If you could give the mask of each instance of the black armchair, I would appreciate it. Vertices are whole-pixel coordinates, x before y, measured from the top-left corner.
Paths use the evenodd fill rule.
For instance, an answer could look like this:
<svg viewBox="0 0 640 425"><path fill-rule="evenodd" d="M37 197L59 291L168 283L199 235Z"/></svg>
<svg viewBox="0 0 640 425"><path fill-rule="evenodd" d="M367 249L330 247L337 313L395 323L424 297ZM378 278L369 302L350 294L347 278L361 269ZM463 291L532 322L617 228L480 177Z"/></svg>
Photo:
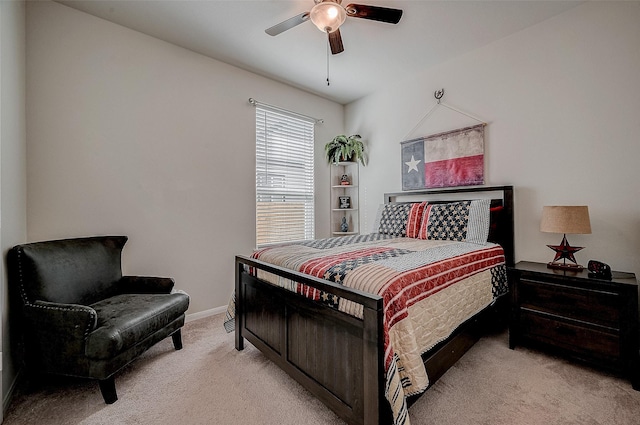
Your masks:
<svg viewBox="0 0 640 425"><path fill-rule="evenodd" d="M105 236L31 243L15 246L8 253L9 284L15 300L21 305L19 319L24 345L26 366L29 371L97 379L105 402L110 404L118 400L113 375L157 342L171 335L176 350L182 349L181 332L189 302L189 296L181 291L173 291L174 281L169 278L121 276L121 252L127 240L126 236Z"/></svg>

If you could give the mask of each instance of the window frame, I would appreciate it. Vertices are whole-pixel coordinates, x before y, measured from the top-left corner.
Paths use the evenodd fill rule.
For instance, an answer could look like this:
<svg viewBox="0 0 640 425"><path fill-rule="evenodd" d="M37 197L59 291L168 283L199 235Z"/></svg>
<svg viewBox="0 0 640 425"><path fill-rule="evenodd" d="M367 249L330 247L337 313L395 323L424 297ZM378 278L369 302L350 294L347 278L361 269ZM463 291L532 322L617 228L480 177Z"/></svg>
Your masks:
<svg viewBox="0 0 640 425"><path fill-rule="evenodd" d="M315 236L315 172L314 168L315 136L315 120L293 112L260 104L256 106L255 122L256 132L256 207L255 239L256 249L280 243L312 240Z"/></svg>

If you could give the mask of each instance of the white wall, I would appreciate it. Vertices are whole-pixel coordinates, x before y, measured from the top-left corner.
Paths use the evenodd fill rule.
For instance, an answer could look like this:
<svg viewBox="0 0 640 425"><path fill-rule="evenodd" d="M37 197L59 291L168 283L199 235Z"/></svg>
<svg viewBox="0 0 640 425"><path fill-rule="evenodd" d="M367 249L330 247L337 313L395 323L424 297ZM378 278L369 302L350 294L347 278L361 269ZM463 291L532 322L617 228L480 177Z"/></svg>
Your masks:
<svg viewBox="0 0 640 425"><path fill-rule="evenodd" d="M0 242L3 260L9 248L26 240L26 151L25 96L25 4L21 1L0 1ZM13 337L9 319L8 288L4 259L0 264L1 298L0 309L2 317L2 398L3 406L7 407L15 380L16 370L11 353ZM3 417L0 410L0 423Z"/></svg>
<svg viewBox="0 0 640 425"><path fill-rule="evenodd" d="M323 143L343 131L343 106L197 54L56 3L48 2L27 2L28 241L102 234L124 234L130 236L123 255L124 273L175 277L178 287L191 294L190 314L226 305L234 285L234 255L249 254L255 245L255 108L248 103L249 97L323 119L325 123L316 127L317 153L317 235L328 235L328 168L323 157Z"/></svg>
<svg viewBox="0 0 640 425"><path fill-rule="evenodd" d="M413 134L408 134L435 102L433 91L445 87L444 102L488 122L485 137L485 179L487 184L511 184L515 185L516 231L516 260L551 261L554 253L544 245L559 243L563 236L539 232L540 215L543 205L589 205L592 235L568 235L568 241L575 246L586 246L575 255L579 263L585 264L592 258L603 260L618 270L633 271L640 277L640 2L588 2L556 17L383 89L346 107L345 122L347 133L358 131L369 135L370 165L361 170L361 201L366 198L364 225L371 227L374 211L384 192L401 191L399 142L406 136L417 137L476 123L472 120L440 106Z"/></svg>

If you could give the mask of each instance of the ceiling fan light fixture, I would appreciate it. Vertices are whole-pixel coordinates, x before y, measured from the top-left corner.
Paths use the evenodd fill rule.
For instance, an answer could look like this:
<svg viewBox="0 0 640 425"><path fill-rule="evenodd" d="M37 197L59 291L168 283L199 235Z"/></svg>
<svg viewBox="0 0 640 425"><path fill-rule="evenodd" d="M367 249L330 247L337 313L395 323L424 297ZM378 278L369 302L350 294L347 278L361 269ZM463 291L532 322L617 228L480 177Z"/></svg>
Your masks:
<svg viewBox="0 0 640 425"><path fill-rule="evenodd" d="M332 1L324 1L317 4L310 10L310 19L319 30L325 33L330 33L335 31L345 22L347 14L344 8L339 4L335 3Z"/></svg>

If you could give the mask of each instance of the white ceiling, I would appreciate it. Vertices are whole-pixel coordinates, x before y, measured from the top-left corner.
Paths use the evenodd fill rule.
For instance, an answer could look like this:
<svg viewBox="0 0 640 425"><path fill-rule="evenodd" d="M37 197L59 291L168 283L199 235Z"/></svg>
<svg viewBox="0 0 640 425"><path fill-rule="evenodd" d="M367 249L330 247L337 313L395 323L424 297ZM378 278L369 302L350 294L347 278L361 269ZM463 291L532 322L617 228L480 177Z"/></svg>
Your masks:
<svg viewBox="0 0 640 425"><path fill-rule="evenodd" d="M309 21L274 37L267 35L264 30L284 20L311 9L314 0L170 0L56 0L60 3L221 61L314 93L344 105L370 93L388 81L410 75L524 29L578 5L583 2L558 0L511 1L355 0L356 3L397 8L404 10L402 20L396 25L349 17L341 29L345 52L327 58L327 37ZM328 64L331 85L326 86ZM344 0L344 6L354 1Z"/></svg>

